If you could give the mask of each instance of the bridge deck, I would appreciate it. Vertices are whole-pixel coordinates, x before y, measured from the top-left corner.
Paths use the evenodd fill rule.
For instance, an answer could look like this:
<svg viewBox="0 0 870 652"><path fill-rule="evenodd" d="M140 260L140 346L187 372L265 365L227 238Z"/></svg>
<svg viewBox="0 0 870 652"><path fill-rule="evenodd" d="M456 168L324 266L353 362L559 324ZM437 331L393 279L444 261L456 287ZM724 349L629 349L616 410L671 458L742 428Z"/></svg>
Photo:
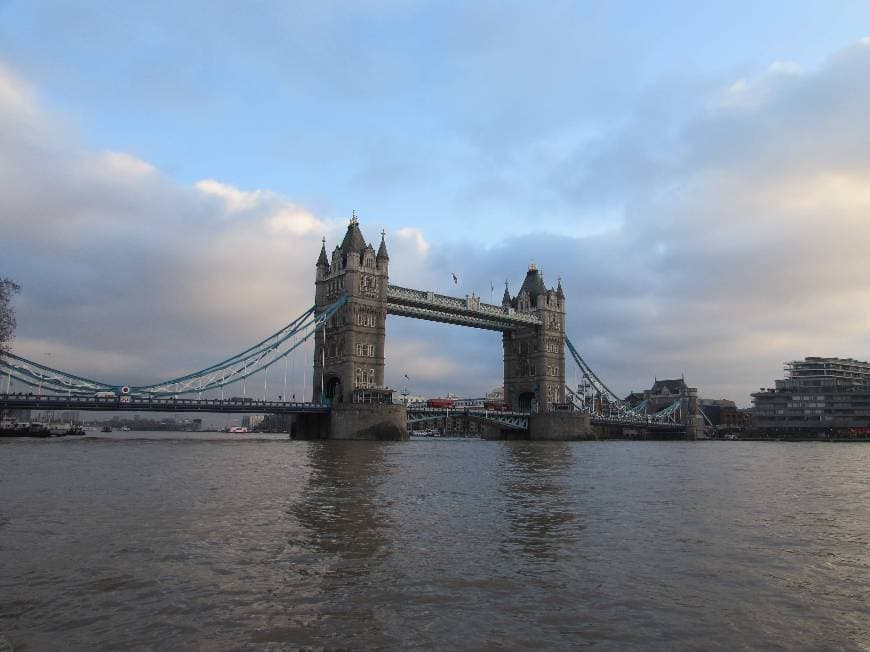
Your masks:
<svg viewBox="0 0 870 652"><path fill-rule="evenodd" d="M142 398L129 396L109 397L81 396L0 394L0 409L74 410L89 411L184 412L244 413L293 414L302 413L326 413L330 411L330 407L326 405L298 402L268 401L249 399L224 399Z"/></svg>

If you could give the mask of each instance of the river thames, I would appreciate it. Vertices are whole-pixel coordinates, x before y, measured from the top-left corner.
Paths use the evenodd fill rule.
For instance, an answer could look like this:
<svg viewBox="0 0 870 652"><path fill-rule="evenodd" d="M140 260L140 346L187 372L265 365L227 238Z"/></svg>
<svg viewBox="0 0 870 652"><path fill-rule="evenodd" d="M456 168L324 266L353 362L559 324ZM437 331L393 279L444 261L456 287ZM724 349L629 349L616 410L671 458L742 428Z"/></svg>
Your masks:
<svg viewBox="0 0 870 652"><path fill-rule="evenodd" d="M16 649L263 649L314 648L569 649L590 646L606 649L870 649L870 444L711 442L485 442L477 440L430 440L390 443L295 442L249 436L119 433L82 439L0 441L0 646Z"/></svg>

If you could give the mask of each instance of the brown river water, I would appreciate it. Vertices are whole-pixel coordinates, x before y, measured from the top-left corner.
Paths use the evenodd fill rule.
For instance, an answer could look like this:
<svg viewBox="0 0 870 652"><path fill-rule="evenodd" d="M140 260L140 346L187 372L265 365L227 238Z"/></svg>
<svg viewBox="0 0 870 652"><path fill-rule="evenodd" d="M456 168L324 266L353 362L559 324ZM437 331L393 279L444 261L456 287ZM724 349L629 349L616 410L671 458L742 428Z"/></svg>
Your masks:
<svg viewBox="0 0 870 652"><path fill-rule="evenodd" d="M870 650L870 444L715 442L601 442L551 443L430 440L390 443L297 442L248 436L117 433L103 437L0 441L0 649L202 649L206 650L361 649L697 649Z"/></svg>

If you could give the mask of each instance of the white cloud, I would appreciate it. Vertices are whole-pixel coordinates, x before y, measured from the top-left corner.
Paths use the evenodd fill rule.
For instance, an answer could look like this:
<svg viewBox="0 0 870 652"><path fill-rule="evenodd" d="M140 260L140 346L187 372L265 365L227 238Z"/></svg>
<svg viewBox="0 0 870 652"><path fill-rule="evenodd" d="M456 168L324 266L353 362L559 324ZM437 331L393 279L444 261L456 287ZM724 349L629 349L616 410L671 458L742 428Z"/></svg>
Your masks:
<svg viewBox="0 0 870 652"><path fill-rule="evenodd" d="M23 122L31 122L37 118L38 114L35 97L32 88L16 75L0 61L0 115L4 121L16 120Z"/></svg>
<svg viewBox="0 0 870 652"><path fill-rule="evenodd" d="M151 164L122 151L92 152L80 145L58 117L41 112L32 94L4 68L0 68L0 144L0 210L0 224L7 249L0 274L18 280L24 289L17 301L18 337L15 348L26 355L51 354L51 361L75 373L108 381L145 382L200 368L243 348L283 326L312 304L314 267L321 234L330 234L335 228L279 194L263 190L246 191L211 179L189 187L172 181ZM29 116L26 124L9 116Z"/></svg>
<svg viewBox="0 0 870 652"><path fill-rule="evenodd" d="M400 239L400 243L404 243L409 244L416 249L416 253L423 256L427 254L430 248L429 244L425 239L421 230L417 228L409 227L405 227L400 229L396 232L396 236Z"/></svg>
<svg viewBox="0 0 870 652"><path fill-rule="evenodd" d="M797 63L789 61L778 61L771 64L763 74L749 80L743 78L739 79L713 97L709 104L711 110L752 110L757 109L766 101L770 94L775 92L780 84L796 79L802 75L802 70Z"/></svg>
<svg viewBox="0 0 870 652"><path fill-rule="evenodd" d="M248 211L254 208L265 199L269 198L272 194L262 190L243 191L231 185L211 179L207 179L196 182L195 187L205 195L217 197L223 201L225 211L230 214Z"/></svg>
<svg viewBox="0 0 870 652"><path fill-rule="evenodd" d="M107 176L113 176L131 178L136 179L152 175L156 173L156 168L148 163L127 153L119 152L105 152L95 158L99 171Z"/></svg>

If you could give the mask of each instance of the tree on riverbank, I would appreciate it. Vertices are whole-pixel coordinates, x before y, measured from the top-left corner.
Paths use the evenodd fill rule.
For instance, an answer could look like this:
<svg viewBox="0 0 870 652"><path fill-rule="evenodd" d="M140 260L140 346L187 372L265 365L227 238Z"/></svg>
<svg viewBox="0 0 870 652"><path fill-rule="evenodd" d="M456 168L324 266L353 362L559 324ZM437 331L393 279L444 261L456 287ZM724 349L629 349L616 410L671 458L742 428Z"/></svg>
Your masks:
<svg viewBox="0 0 870 652"><path fill-rule="evenodd" d="M11 304L11 297L20 290L20 286L9 279L0 278L0 356L7 351L12 339L16 323L15 320L14 310Z"/></svg>

